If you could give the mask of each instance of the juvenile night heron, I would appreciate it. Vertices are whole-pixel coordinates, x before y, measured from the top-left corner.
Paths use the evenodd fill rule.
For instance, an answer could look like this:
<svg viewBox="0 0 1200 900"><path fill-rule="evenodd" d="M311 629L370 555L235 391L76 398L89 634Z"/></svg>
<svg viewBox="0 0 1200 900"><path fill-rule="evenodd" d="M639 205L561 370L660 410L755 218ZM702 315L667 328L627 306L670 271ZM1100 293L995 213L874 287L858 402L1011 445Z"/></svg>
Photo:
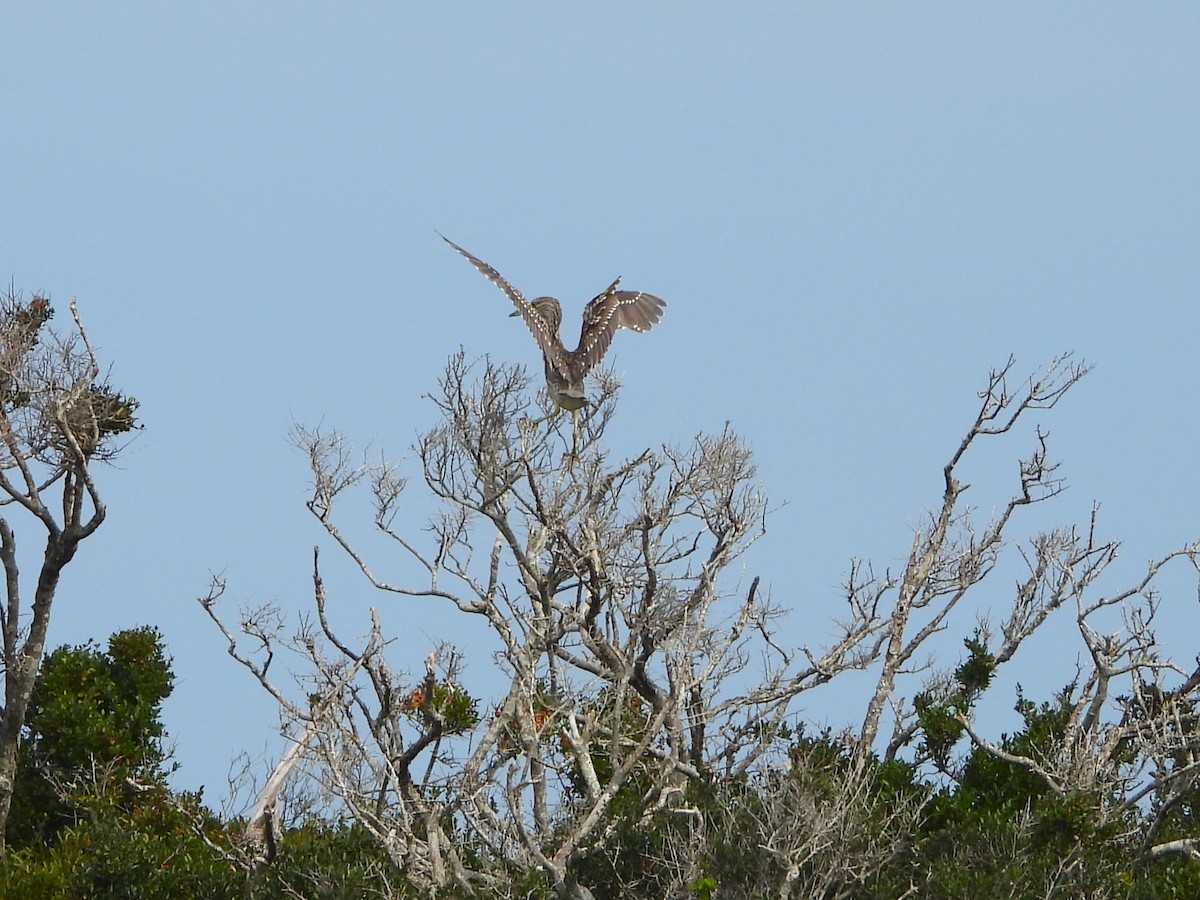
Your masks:
<svg viewBox="0 0 1200 900"><path fill-rule="evenodd" d="M575 350L566 350L559 335L563 311L557 299L549 296L528 300L492 267L442 235L444 241L460 253L507 295L517 309L510 315L522 317L542 351L548 392L557 407L571 412L573 421L573 456L577 454L579 435L579 411L588 403L583 382L586 375L601 362L618 329L626 328L639 332L649 331L660 319L666 304L661 298L644 292L617 290L619 278L585 306L579 343Z"/></svg>

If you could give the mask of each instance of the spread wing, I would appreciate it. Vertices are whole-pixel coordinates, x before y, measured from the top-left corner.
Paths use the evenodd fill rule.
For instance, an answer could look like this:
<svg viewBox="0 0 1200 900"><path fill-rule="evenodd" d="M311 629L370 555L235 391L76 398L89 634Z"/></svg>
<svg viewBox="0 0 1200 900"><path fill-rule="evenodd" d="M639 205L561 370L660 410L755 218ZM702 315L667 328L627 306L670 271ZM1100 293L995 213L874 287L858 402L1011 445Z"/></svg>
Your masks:
<svg viewBox="0 0 1200 900"><path fill-rule="evenodd" d="M603 292L588 303L583 312L583 323L579 345L572 355L577 370L574 374L580 379L599 364L611 343L617 330L626 328L639 332L649 331L660 319L666 304L661 298L644 292L616 290L619 278Z"/></svg>
<svg viewBox="0 0 1200 900"><path fill-rule="evenodd" d="M439 233L443 240L462 255L480 272L490 280L509 297L537 342L546 360L560 360L562 356L562 347L557 332L557 324L552 328L533 307L523 294L503 278L494 267L483 261Z"/></svg>

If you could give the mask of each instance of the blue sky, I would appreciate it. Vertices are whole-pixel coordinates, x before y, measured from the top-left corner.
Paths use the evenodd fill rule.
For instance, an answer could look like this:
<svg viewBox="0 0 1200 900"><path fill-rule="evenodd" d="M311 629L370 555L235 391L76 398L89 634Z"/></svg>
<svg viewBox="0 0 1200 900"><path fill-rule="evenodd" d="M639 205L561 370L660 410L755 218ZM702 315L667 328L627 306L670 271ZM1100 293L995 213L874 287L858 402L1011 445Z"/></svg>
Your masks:
<svg viewBox="0 0 1200 900"><path fill-rule="evenodd" d="M912 525L939 499L940 471L969 422L987 372L1015 353L1022 372L1073 349L1098 368L1044 423L1071 490L1028 522L1079 522L1100 501L1104 534L1127 539L1116 575L1131 581L1145 560L1200 537L1195 352L1200 251L1200 8L1193 4L635 4L12 4L1 14L0 273L25 292L46 291L63 311L73 295L117 385L141 399L145 428L116 468L99 475L111 514L64 576L50 642L80 642L145 622L163 628L180 681L164 715L182 764L177 783L220 793L230 756L272 747L273 713L195 605L212 571L225 573L230 603L275 600L297 612L311 603L311 547L323 544L332 597L350 630L365 629L368 604L384 608L413 667L455 626L436 610L370 595L305 512L306 463L286 442L292 422L339 427L357 443L403 452L435 419L423 395L456 347L539 368L534 347L498 292L436 238L436 228L495 266L526 293L559 295L571 316L614 277L668 299L667 316L650 337L618 336L611 359L626 385L613 440L636 450L732 425L756 448L763 484L779 508L746 564L793 613L784 632L794 643L818 644L839 612L838 587L854 555L894 566L908 549ZM1065 619L1044 652L1013 663L1031 694L1061 686L1078 652ZM1198 653L1196 593L1182 578L1167 598L1165 638L1185 664ZM971 500L986 516L1028 443L1019 438L980 458ZM811 715L834 722L848 703L834 692ZM1007 585L997 582L979 603L1002 609Z"/></svg>

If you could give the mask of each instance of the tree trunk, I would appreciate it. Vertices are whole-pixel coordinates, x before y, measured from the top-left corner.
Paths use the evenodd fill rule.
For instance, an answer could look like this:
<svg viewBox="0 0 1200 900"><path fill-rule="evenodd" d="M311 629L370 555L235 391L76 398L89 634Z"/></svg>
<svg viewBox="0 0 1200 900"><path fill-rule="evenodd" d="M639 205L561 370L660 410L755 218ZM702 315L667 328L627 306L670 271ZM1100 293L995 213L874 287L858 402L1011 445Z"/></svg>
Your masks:
<svg viewBox="0 0 1200 900"><path fill-rule="evenodd" d="M0 531L3 539L0 549L0 557L3 561L8 589L8 612L4 624L5 707L0 722L0 856L7 850L6 829L16 782L21 739L28 707L44 651L52 604L62 569L72 558L78 546L79 536L55 530L49 537L34 599L28 637L19 645L19 579L15 557L15 539L6 524Z"/></svg>

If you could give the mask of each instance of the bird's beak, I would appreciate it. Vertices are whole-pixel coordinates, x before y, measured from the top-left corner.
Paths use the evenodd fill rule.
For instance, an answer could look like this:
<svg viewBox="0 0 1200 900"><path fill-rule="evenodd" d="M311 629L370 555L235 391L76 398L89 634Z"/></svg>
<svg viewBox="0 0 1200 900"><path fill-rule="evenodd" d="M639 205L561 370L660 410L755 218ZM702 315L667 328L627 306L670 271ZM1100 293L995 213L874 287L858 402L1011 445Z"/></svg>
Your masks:
<svg viewBox="0 0 1200 900"><path fill-rule="evenodd" d="M520 310L516 310L510 314L509 317L518 317L522 314Z"/></svg>

